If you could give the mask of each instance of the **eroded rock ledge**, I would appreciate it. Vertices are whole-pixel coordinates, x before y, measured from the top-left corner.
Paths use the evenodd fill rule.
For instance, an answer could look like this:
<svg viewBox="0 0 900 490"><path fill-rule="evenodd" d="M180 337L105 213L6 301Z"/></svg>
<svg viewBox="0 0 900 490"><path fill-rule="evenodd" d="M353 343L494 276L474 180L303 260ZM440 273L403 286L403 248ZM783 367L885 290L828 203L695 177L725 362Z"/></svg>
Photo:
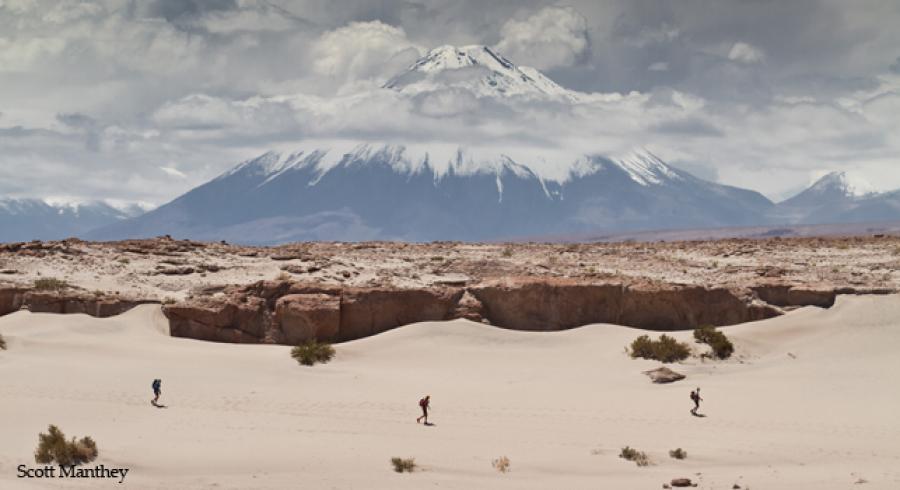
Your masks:
<svg viewBox="0 0 900 490"><path fill-rule="evenodd" d="M889 290L820 290L779 285L749 289L734 289L652 283L598 283L566 278L516 278L461 287L438 286L427 288L352 287L328 286L287 281L261 281L251 285L230 287L211 295L197 297L181 303L163 306L174 336L225 342L296 344L311 338L338 342L366 337L410 323L465 318L511 329L538 331L563 330L593 323L610 323L662 331L694 328L702 324L729 325L768 318L782 314L782 307L831 306L836 294L889 293Z"/></svg>
<svg viewBox="0 0 900 490"><path fill-rule="evenodd" d="M838 294L889 294L892 289L816 288L784 284L756 285L746 289L672 284L649 281L621 282L598 282L587 279L521 277L486 281L467 286L440 285L415 288L338 286L280 280L221 287L203 291L188 300L162 305L173 336L222 342L296 344L312 338L337 342L370 336L410 323L464 318L505 328L534 331L557 331L595 323L610 323L662 331L688 329L707 324L722 326L764 319L783 314L785 309L804 306L830 307ZM33 312L80 313L104 317L120 314L139 304L159 302L153 299L94 294L80 290L40 291L25 287L0 285L0 316L25 308Z"/></svg>
<svg viewBox="0 0 900 490"><path fill-rule="evenodd" d="M39 291L32 288L0 285L0 316L24 309L37 313L57 313L61 314L80 313L102 318L121 314L140 304L157 303L155 300L126 297L116 295L96 294L75 290L53 291Z"/></svg>

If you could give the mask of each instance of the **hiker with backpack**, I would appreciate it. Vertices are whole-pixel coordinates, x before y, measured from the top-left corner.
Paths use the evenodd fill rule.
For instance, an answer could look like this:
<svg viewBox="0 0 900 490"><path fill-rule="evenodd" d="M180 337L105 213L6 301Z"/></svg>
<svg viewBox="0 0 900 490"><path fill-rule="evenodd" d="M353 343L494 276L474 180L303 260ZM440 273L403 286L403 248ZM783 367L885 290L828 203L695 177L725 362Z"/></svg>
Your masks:
<svg viewBox="0 0 900 490"><path fill-rule="evenodd" d="M158 406L158 400L160 396L161 392L161 379L154 379L151 386L153 390L154 396L153 400L151 401L151 405Z"/></svg>
<svg viewBox="0 0 900 490"><path fill-rule="evenodd" d="M696 416L699 408L699 404L702 399L700 396L700 390L699 386L696 390L691 392L690 396L695 405L693 409L691 409L691 413Z"/></svg>
<svg viewBox="0 0 900 490"><path fill-rule="evenodd" d="M430 404L430 395L426 395L424 398L420 399L419 405L422 410L423 414L415 420L419 423L424 419L425 425L429 425L428 418L428 411Z"/></svg>

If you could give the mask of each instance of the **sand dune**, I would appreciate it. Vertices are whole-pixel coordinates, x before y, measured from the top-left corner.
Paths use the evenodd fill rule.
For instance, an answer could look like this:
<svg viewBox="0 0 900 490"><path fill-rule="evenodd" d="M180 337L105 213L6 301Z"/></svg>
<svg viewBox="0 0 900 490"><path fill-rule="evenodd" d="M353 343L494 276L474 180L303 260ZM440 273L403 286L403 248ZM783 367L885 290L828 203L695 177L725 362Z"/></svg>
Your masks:
<svg viewBox="0 0 900 490"><path fill-rule="evenodd" d="M738 347L735 358L725 362L690 361L672 366L689 377L671 385L653 385L641 372L658 364L627 358L623 348L641 331L607 324L551 333L517 332L459 320L412 325L338 346L338 356L331 364L303 369L290 358L287 346L217 344L169 337L158 306L146 305L112 319L19 312L0 318L0 330L10 348L0 353L0 488L43 488L115 486L115 481L17 480L16 465L31 464L38 433L56 423L70 436L92 435L99 443L102 465L131 468L124 485L133 488L575 488L656 488L676 477L691 477L703 488L837 488L900 489L900 394L895 386L900 373L900 296L841 298L831 310L805 308L775 319L725 328ZM433 428L415 424L417 399L428 392L433 396ZM642 469L616 456L625 444L646 451L655 464ZM391 456L415 457L423 471L396 475L389 466ZM688 394L694 386L702 386L704 418L691 417ZM162 377L164 410L150 407L150 381ZM501 475L490 466L492 458L509 456L512 472ZM666 453L679 446L689 452L686 461L671 460Z"/></svg>

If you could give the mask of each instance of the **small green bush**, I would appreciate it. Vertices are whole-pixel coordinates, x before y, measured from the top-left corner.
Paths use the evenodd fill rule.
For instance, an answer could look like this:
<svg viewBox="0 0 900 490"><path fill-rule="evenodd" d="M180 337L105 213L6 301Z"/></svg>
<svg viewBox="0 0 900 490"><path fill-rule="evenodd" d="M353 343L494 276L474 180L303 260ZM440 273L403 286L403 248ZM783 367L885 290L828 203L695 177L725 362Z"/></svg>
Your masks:
<svg viewBox="0 0 900 490"><path fill-rule="evenodd" d="M327 363L335 356L335 350L329 343L323 342L319 342L315 339L311 339L300 345L293 348L290 355L301 364L307 366L311 366L317 363Z"/></svg>
<svg viewBox="0 0 900 490"><path fill-rule="evenodd" d="M678 449L670 450L669 453L670 457L674 459L682 460L686 458L688 453L681 448L676 448Z"/></svg>
<svg viewBox="0 0 900 490"><path fill-rule="evenodd" d="M693 334L696 341L709 345L712 349L713 356L719 359L726 359L730 357L734 351L734 347L731 341L721 332L711 326L702 326L694 330Z"/></svg>
<svg viewBox="0 0 900 490"><path fill-rule="evenodd" d="M47 291L56 291L70 288L72 286L64 280L53 278L41 278L35 280L33 285L36 290Z"/></svg>
<svg viewBox="0 0 900 490"><path fill-rule="evenodd" d="M406 458L392 457L391 462L395 472L401 473L406 472L413 472L417 466L415 462L414 458Z"/></svg>
<svg viewBox="0 0 900 490"><path fill-rule="evenodd" d="M619 457L627 460L635 462L637 466L648 466L650 463L649 457L643 452L637 450L626 445L621 451Z"/></svg>
<svg viewBox="0 0 900 490"><path fill-rule="evenodd" d="M50 424L47 434L39 433L39 444L35 452L35 461L39 464L49 464L55 461L59 465L64 466L84 464L93 461L99 454L95 441L88 436L76 441L74 437L68 442L59 427Z"/></svg>
<svg viewBox="0 0 900 490"><path fill-rule="evenodd" d="M690 356L690 349L688 345L678 341L672 337L662 334L656 342L646 335L643 335L634 340L631 345L630 354L632 358L641 358L660 361L664 363L669 363L683 360Z"/></svg>

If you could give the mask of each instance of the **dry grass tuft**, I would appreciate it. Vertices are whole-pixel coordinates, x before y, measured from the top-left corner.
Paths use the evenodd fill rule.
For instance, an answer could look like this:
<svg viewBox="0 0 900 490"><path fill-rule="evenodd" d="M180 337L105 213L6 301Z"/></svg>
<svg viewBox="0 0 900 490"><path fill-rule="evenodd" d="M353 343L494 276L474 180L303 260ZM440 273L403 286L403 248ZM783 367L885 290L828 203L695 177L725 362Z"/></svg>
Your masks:
<svg viewBox="0 0 900 490"><path fill-rule="evenodd" d="M679 342L672 337L662 334L656 342L646 335L642 335L632 342L629 353L631 357L655 360L665 363L669 363L684 360L690 356L690 348L686 343Z"/></svg>
<svg viewBox="0 0 900 490"><path fill-rule="evenodd" d="M50 424L47 434L39 433L39 444L35 452L35 461L39 464L49 464L55 461L59 466L79 465L93 461L99 454L95 441L88 436L76 441L74 437L68 442L59 427Z"/></svg>
<svg viewBox="0 0 900 490"><path fill-rule="evenodd" d="M327 363L335 356L335 350L330 343L324 342L319 342L315 339L311 339L300 345L293 348L290 355L301 364L307 366L312 366L317 363Z"/></svg>
<svg viewBox="0 0 900 490"><path fill-rule="evenodd" d="M71 288L72 286L66 281L55 278L42 278L34 280L34 289L41 291L57 291Z"/></svg>
<svg viewBox="0 0 900 490"><path fill-rule="evenodd" d="M650 463L649 457L643 452L637 450L626 445L621 451L619 457L627 460L635 462L637 466L641 467L648 466Z"/></svg>
<svg viewBox="0 0 900 490"><path fill-rule="evenodd" d="M414 458L405 458L393 457L391 461L394 471L400 473L407 472L412 473L417 467Z"/></svg>
<svg viewBox="0 0 900 490"><path fill-rule="evenodd" d="M492 466L498 471L502 473L506 473L506 472L510 471L510 462L509 458L505 456L501 456L501 457L492 461Z"/></svg>

